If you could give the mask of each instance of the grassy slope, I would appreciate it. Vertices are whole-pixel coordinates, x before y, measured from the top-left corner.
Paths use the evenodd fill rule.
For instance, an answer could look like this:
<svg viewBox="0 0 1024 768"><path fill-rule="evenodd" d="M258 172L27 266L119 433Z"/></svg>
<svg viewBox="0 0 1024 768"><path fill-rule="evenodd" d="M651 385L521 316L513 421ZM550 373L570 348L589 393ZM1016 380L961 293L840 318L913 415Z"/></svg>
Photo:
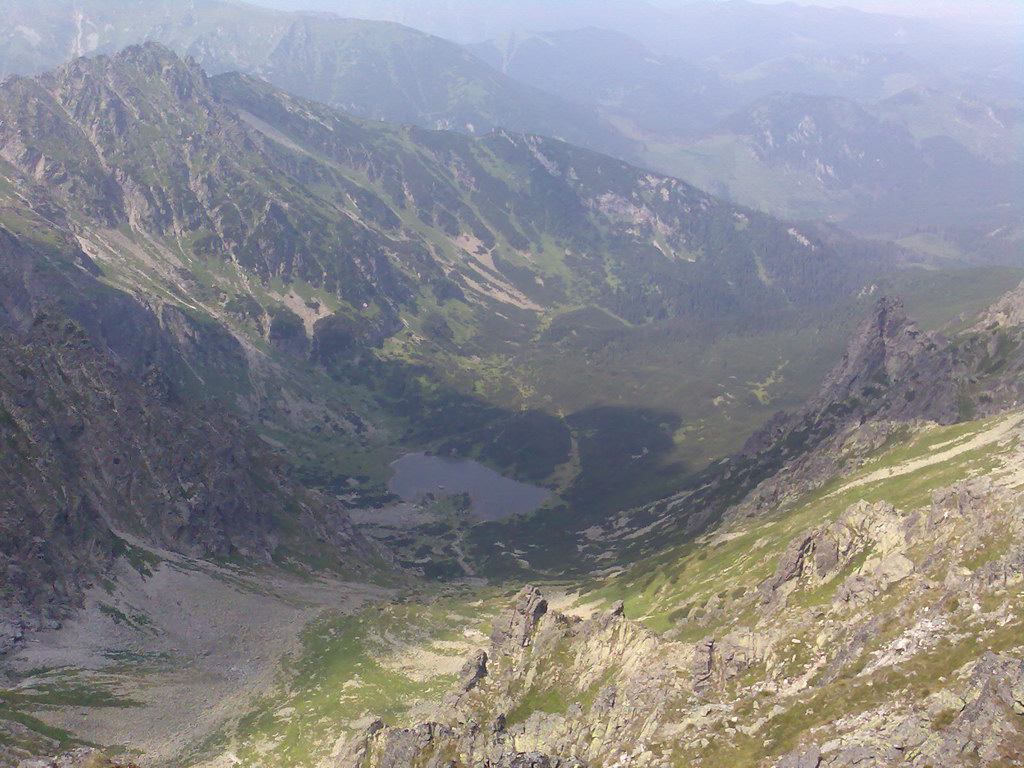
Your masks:
<svg viewBox="0 0 1024 768"><path fill-rule="evenodd" d="M658 554L640 562L606 584L584 593L587 599L599 599L607 603L623 598L631 615L638 616L651 628L665 631L698 610L715 595L741 590L744 595L773 572L779 556L797 533L833 519L857 501L884 501L908 510L928 503L932 491L964 478L987 473L1000 465L999 458L1007 453L1008 447L988 443L949 460L903 475L844 490L846 486L867 475L930 456L939 444L944 449L968 442L1007 417L995 417L979 422L967 422L945 427L933 426L917 431L908 427L903 438L893 439L852 474L832 480L765 519L734 524L694 542ZM695 624L685 630L695 639L729 628ZM747 616L733 618L733 625L740 625ZM822 602L832 596L824 593L816 596Z"/></svg>

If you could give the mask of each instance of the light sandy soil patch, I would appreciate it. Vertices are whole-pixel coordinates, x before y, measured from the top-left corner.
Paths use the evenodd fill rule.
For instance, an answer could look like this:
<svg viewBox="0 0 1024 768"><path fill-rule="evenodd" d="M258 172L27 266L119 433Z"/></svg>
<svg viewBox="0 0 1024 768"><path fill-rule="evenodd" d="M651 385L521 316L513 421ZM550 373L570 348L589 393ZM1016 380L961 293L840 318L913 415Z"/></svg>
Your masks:
<svg viewBox="0 0 1024 768"><path fill-rule="evenodd" d="M285 293L268 292L270 296L280 302L302 320L305 327L307 337L312 338L316 322L329 313L328 309L318 302L319 309L307 305L307 300L292 290Z"/></svg>
<svg viewBox="0 0 1024 768"><path fill-rule="evenodd" d="M536 311L542 311L542 307L529 299L523 294L506 281L499 281L489 274L474 260L469 260L465 264L482 278L482 283L463 274L463 277L473 290L481 294L489 296L499 301L525 309Z"/></svg>
<svg viewBox="0 0 1024 768"><path fill-rule="evenodd" d="M602 609L603 605L600 601L581 603L581 596L575 592L545 588L544 592L550 609L568 616L575 616L585 620L591 618Z"/></svg>
<svg viewBox="0 0 1024 768"><path fill-rule="evenodd" d="M471 647L467 643L459 652L448 648L443 654L437 651L442 649L409 646L383 661L383 667L398 672L408 679L418 682L425 682L441 676L458 674Z"/></svg>

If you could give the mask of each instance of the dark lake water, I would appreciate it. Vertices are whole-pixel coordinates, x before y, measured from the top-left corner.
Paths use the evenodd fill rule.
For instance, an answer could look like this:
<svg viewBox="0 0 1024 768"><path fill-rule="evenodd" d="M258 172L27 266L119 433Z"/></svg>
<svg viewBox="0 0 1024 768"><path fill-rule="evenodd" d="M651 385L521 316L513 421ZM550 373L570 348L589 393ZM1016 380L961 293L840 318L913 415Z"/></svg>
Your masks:
<svg viewBox="0 0 1024 768"><path fill-rule="evenodd" d="M415 501L421 494L429 492L437 496L467 493L471 497L473 514L484 520L498 520L514 514L531 511L542 505L550 495L549 490L507 478L472 460L457 458L429 456L419 452L401 457L391 465L395 472L388 484L389 489L406 501Z"/></svg>

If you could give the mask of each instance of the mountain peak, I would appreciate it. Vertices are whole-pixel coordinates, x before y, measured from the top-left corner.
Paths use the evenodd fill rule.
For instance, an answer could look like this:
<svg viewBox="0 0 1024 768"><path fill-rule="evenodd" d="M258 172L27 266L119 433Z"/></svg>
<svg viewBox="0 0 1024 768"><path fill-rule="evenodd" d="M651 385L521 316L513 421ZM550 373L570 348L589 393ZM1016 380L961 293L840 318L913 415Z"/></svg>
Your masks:
<svg viewBox="0 0 1024 768"><path fill-rule="evenodd" d="M193 76L205 79L205 74L200 66L190 57L182 57L161 43L153 41L148 41L143 43L129 46L113 54L93 57L80 57L54 71L52 75L58 77L73 76L77 73L107 71L133 72L150 77L159 77L172 72L189 73Z"/></svg>
<svg viewBox="0 0 1024 768"><path fill-rule="evenodd" d="M909 367L921 364L925 350L945 345L939 337L925 333L908 317L902 300L895 297L884 297L878 300L853 337L842 359L826 378L817 399L818 403L834 403L849 402L875 392L881 387L901 383L910 374Z"/></svg>

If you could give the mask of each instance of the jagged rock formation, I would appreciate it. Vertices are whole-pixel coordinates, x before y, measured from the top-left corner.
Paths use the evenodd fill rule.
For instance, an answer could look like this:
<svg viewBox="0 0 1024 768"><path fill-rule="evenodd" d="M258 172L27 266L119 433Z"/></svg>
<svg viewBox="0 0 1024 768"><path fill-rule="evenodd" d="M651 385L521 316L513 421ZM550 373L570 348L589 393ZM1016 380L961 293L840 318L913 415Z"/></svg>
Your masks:
<svg viewBox="0 0 1024 768"><path fill-rule="evenodd" d="M1020 322L1021 288L1002 297L975 327L951 336L923 331L907 316L901 300L885 297L879 300L853 336L845 354L824 379L817 394L793 413L778 412L747 440L742 451L712 468L692 489L647 507L628 512L576 535L578 547L596 561L606 560L609 549L619 555L648 550L660 539L693 535L724 516L753 516L775 508L841 474L854 470L903 428L924 421L945 424L1003 412L1024 403L1020 374L1024 367L1024 327Z"/></svg>
<svg viewBox="0 0 1024 768"><path fill-rule="evenodd" d="M1024 580L1019 544L1024 538L1024 519L1018 495L985 479L961 483L937 492L929 506L908 512L885 503L852 505L835 521L799 534L776 561L774 574L740 597L721 602L719 615L750 615L750 625L693 643L655 634L615 610L585 621L548 611L522 624L523 608L539 602L537 588L525 587L507 613L494 620L496 635L505 638L490 651L488 674L470 691L446 702L431 723L406 730L375 724L338 764L339 768L514 765L526 754L541 753L536 765L674 766L706 758L746 766L851 768L857 765L961 766L1013 764L1024 757L1024 652L1016 635L1024 620L1014 602ZM971 571L960 566L965 552L992 557ZM796 736L807 745L783 754L777 751ZM817 700L836 716L804 709ZM506 632L510 622L526 629L525 635ZM825 596L808 604L802 594Z"/></svg>
<svg viewBox="0 0 1024 768"><path fill-rule="evenodd" d="M876 420L905 421L925 419L945 424L960 418L958 367L949 341L939 334L922 332L907 316L901 301L890 297L879 300L854 335L841 361L828 373L815 397L795 414L779 413L746 442L744 453L755 456L781 443L809 443L833 433L843 425Z"/></svg>
<svg viewBox="0 0 1024 768"><path fill-rule="evenodd" d="M516 603L506 614L495 621L490 637L492 648L497 649L507 646L515 646L524 647L528 645L536 627L548 609L548 604L535 587L525 587L518 596Z"/></svg>

